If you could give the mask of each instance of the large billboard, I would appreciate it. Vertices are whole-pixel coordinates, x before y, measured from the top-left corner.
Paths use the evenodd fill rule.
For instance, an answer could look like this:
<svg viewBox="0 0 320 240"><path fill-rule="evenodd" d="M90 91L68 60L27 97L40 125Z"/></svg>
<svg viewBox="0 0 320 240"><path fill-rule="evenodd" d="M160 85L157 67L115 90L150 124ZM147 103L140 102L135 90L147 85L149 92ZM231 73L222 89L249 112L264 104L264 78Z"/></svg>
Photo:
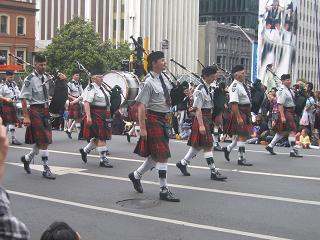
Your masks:
<svg viewBox="0 0 320 240"><path fill-rule="evenodd" d="M282 74L292 73L294 67L296 55L297 33L297 28L298 24L297 19L297 0L260 0L259 10L258 47L258 78L262 80L263 84L267 86L268 90L273 87L279 87L280 83L278 79Z"/></svg>

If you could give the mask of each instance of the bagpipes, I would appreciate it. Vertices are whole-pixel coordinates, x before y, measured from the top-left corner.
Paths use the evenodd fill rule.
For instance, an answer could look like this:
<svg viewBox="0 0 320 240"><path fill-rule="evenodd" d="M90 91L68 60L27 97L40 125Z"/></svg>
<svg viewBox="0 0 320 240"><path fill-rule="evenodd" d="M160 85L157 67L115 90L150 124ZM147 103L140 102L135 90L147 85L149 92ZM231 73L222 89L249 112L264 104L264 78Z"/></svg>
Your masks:
<svg viewBox="0 0 320 240"><path fill-rule="evenodd" d="M125 98L123 95L123 94L122 90L120 86L116 85L112 88L111 87L111 86L106 83L107 82L102 81L102 86L110 95L110 110L111 116L118 110L121 104L121 96L123 96ZM85 72L88 77L88 84L92 83L91 82L91 73L78 61L76 61L79 70Z"/></svg>
<svg viewBox="0 0 320 240"><path fill-rule="evenodd" d="M184 91L189 88L189 86L187 82L184 82L180 83L174 74L167 68L166 67L166 71L162 72L163 74L171 84L173 88L172 89L170 93L171 101L171 105L174 106L180 103L184 100L185 96ZM129 37L132 39L135 46L135 48L140 48L143 52L144 54L148 56L149 54L136 40L133 36ZM175 81L174 83L169 76L166 74L169 73ZM172 58L171 61L173 60Z"/></svg>
<svg viewBox="0 0 320 240"><path fill-rule="evenodd" d="M42 84L44 85L49 82L49 83L53 85L54 88L51 100L49 106L49 110L51 114L56 114L60 115L64 111L66 100L67 102L68 96L68 88L65 80L59 80L59 74L61 74L58 69L56 69L53 75L46 72L43 73L49 78ZM35 66L25 61L20 57L16 56L9 52L9 56L14 58L16 59L18 63L23 64L32 68L35 69Z"/></svg>

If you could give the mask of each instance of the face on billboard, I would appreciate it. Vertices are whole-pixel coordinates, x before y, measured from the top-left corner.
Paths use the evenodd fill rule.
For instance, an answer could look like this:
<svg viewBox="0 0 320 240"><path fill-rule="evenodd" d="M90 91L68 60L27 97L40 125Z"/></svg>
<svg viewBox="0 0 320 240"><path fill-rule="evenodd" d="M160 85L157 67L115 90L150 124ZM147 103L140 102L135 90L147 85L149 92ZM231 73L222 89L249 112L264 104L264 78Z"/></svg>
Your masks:
<svg viewBox="0 0 320 240"><path fill-rule="evenodd" d="M297 27L298 23L297 18L297 0L275 0L271 1L265 0L259 0L259 26L258 37L259 41L258 48L258 76L269 91L273 87L277 87L275 83L282 84L274 75L280 76L283 74L292 74L292 69L294 69L295 59L295 48ZM273 68L271 69L266 66L272 64Z"/></svg>

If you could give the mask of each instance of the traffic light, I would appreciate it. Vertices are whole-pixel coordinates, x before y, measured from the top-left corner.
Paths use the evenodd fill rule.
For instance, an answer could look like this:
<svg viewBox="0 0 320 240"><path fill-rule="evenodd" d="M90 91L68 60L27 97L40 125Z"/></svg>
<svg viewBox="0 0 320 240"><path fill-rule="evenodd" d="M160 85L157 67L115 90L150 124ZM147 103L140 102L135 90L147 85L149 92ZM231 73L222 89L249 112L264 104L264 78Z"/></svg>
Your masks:
<svg viewBox="0 0 320 240"><path fill-rule="evenodd" d="M139 45L136 50L137 52L136 64L135 69L135 74L140 78L142 75L143 77L143 49L139 46L143 46L143 41L142 37L138 37L137 41Z"/></svg>

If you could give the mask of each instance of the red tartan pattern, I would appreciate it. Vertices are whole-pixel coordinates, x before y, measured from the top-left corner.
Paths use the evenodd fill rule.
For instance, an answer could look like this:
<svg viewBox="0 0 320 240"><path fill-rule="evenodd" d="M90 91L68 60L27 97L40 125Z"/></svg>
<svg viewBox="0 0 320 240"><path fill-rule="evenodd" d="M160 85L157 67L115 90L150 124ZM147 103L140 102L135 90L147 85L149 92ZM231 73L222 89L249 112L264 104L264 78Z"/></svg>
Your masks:
<svg viewBox="0 0 320 240"><path fill-rule="evenodd" d="M77 103L73 105L71 105L73 106L69 105L69 110L68 108L69 114L69 119L81 120L79 119L81 119L83 115L82 112L82 108L80 104L81 103Z"/></svg>
<svg viewBox="0 0 320 240"><path fill-rule="evenodd" d="M282 123L280 113L278 113L275 126L274 126L273 130L278 133L285 132L295 132L297 131L297 127L295 121L295 117L294 119L295 113L294 108L284 108L284 112L286 121L285 124Z"/></svg>
<svg viewBox="0 0 320 240"><path fill-rule="evenodd" d="M135 104L128 106L127 110L128 112L128 121L133 122L138 122L138 104Z"/></svg>
<svg viewBox="0 0 320 240"><path fill-rule="evenodd" d="M90 105L90 110L92 122L92 125L90 126L87 125L87 118L85 115L84 122L84 126L83 135L86 140L90 141L91 138L95 138L101 140L110 140L112 136L112 134L111 121L108 122L106 121L111 119L111 115L109 111L105 108L99 108L91 106Z"/></svg>
<svg viewBox="0 0 320 240"><path fill-rule="evenodd" d="M227 114L227 118L226 123L224 126L224 133L228 134L230 136L237 135L241 137L248 137L252 134L253 128L253 126L251 122L251 107L246 105L244 106L238 105L239 109L240 115L244 123L242 126L238 124L235 114L231 112Z"/></svg>
<svg viewBox="0 0 320 240"><path fill-rule="evenodd" d="M16 109L13 104L14 103L9 103L5 101L2 101L1 116L2 120L3 118L3 123L4 125L13 124L17 123L18 121Z"/></svg>
<svg viewBox="0 0 320 240"><path fill-rule="evenodd" d="M201 134L199 131L199 125L197 117L194 117L192 125L191 133L189 137L187 145L191 146L195 148L212 147L213 145L213 140L211 132L212 132L213 125L212 118L212 113L202 112L202 116L204 125L205 126L206 134Z"/></svg>
<svg viewBox="0 0 320 240"><path fill-rule="evenodd" d="M168 121L165 117L161 117L153 114L148 113L146 114L147 118L146 121L147 141L139 140L135 149L134 153L138 154L139 156L146 157L150 155L152 156L153 160L158 161L167 159L171 157L169 146L169 136L167 131Z"/></svg>
<svg viewBox="0 0 320 240"><path fill-rule="evenodd" d="M52 133L50 117L48 108L46 108L38 106L30 106L29 114L31 123L31 126L26 129L25 139L25 143L28 144L51 144L52 142Z"/></svg>
<svg viewBox="0 0 320 240"><path fill-rule="evenodd" d="M214 126L222 126L223 124L223 112L222 112L217 115L215 115L213 116Z"/></svg>

